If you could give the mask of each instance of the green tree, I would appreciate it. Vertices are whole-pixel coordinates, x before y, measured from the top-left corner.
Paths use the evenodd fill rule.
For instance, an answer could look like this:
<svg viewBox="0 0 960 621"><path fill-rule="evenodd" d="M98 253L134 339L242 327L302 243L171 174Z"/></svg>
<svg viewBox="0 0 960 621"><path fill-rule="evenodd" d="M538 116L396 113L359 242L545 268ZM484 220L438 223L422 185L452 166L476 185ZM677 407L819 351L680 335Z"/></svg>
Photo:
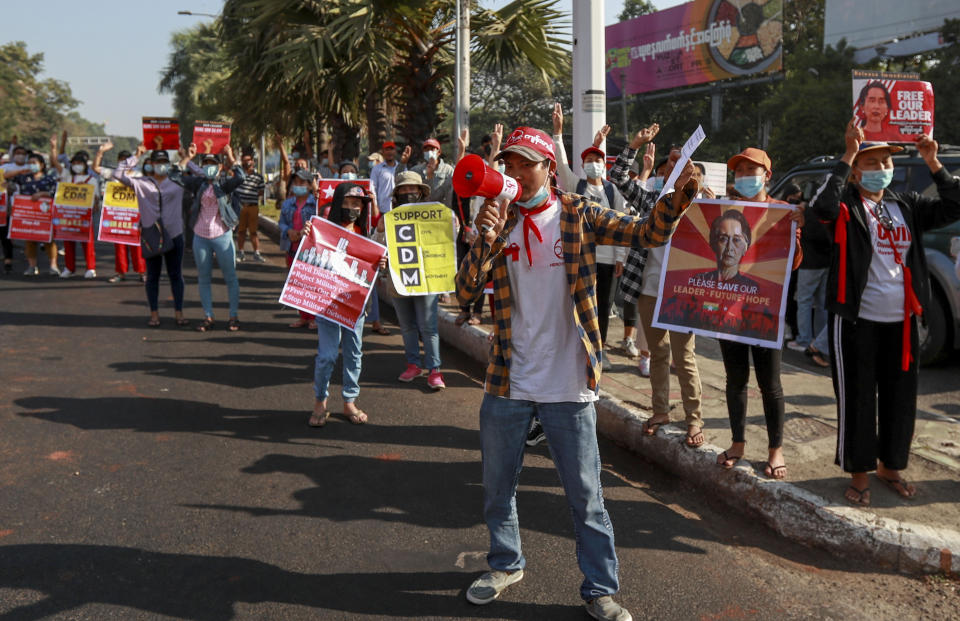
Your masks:
<svg viewBox="0 0 960 621"><path fill-rule="evenodd" d="M624 4L623 9L617 17L619 21L626 21L644 15L656 12L657 8L648 0L624 0Z"/></svg>

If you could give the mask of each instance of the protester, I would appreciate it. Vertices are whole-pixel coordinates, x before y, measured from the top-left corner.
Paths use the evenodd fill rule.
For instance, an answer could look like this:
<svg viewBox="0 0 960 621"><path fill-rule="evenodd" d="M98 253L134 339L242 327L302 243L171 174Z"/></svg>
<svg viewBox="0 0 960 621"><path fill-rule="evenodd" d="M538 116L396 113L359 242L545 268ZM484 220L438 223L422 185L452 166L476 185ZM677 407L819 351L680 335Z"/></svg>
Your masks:
<svg viewBox="0 0 960 621"><path fill-rule="evenodd" d="M255 166L256 162L253 149L244 149L241 155L241 166L243 173L243 180L240 184L232 193L232 200L239 214L239 220L236 228L237 234L237 262L243 262L245 258L244 249L247 233L249 232L251 245L254 252L253 261L264 264L266 260L260 253L260 247L258 234L259 216L259 206L264 197L265 187L265 181L262 175L257 172Z"/></svg>
<svg viewBox="0 0 960 621"><path fill-rule="evenodd" d="M223 152L225 164L234 174L230 177L221 177L222 165L218 155L208 153L201 157L201 168L191 160L196 154L196 145L191 143L185 152L181 149L181 158L187 161L187 166L194 176L184 176L182 182L194 195L189 221L193 232L192 248L198 271L198 287L204 319L197 327L198 331L205 332L213 328L214 322L211 288L212 264L214 254L227 286L229 306L228 331L239 331L238 309L239 305L239 286L236 270L236 259L232 231L239 221L231 203L230 193L243 183L245 176L241 166L236 164L230 144L224 145Z"/></svg>
<svg viewBox="0 0 960 621"><path fill-rule="evenodd" d="M374 166L370 174L370 189L374 196L375 204L380 213L386 213L391 209L393 191L395 184L395 173L398 169L400 163L396 161L396 144L392 141L387 141L382 144L381 151L383 155L384 161ZM371 330L382 335L389 335L390 331L380 323L378 289L373 288L371 295L370 313L366 320L371 322Z"/></svg>
<svg viewBox="0 0 960 621"><path fill-rule="evenodd" d="M15 190L13 179L16 175L30 172L27 162L27 148L17 144L18 139L16 135L12 138L9 150L9 160L0 166L4 180L10 183L3 190L7 195L7 209L5 217L0 222L0 245L3 249L4 259L3 268L4 274L12 274L13 252L13 245L8 236L8 223L12 211L11 206L12 196Z"/></svg>
<svg viewBox="0 0 960 621"><path fill-rule="evenodd" d="M653 327L652 323L665 253L663 248L641 249L632 248L629 253L621 281L621 292L624 298L624 308L636 304L641 325L650 354L647 372L651 383L652 416L644 423L643 434L653 436L660 427L670 422L670 385L671 359L675 364L685 416L686 432L685 445L694 448L704 444L702 412L702 388L695 351L695 334L676 332ZM668 157L654 166L646 161L653 161L652 141L659 131L659 124L654 124L637 132L610 170L610 179L618 186L628 203L638 211L642 217L650 212L666 178L671 174L680 155L680 149L671 148ZM645 144L644 173L635 179L630 179L628 171L634 162L637 154ZM654 190L647 190L645 184L651 168L655 173Z"/></svg>
<svg viewBox="0 0 960 621"><path fill-rule="evenodd" d="M345 160L339 164L336 177L345 180L354 180L358 179L358 170L356 164L350 160Z"/></svg>
<svg viewBox="0 0 960 621"><path fill-rule="evenodd" d="M535 414L540 418L574 518L579 564L584 577L580 592L592 617L603 619L631 619L630 615L611 598L619 589L612 527L603 502L594 404L601 373L601 346L595 292L596 244L644 246L663 245L696 189L689 187L693 166L687 167L676 183L678 193L658 203L650 219L621 215L574 195L551 191L550 180L556 169L556 156L550 135L530 127L516 128L497 157L505 162L507 174L515 178L523 190L514 207L487 200L476 223L490 228L477 239L457 273L457 292L460 304L470 304L481 294L490 274L494 280L495 323L480 418L485 517L491 542L487 559L491 570L472 583L465 595L470 602L483 605L492 601L508 586L522 579L525 560L521 550L515 497L526 435ZM517 252L506 252L516 243Z"/></svg>
<svg viewBox="0 0 960 621"><path fill-rule="evenodd" d="M318 352L316 358L314 379L315 403L308 424L314 427L323 427L330 415L327 405L329 383L340 349L343 353L342 368L342 393L344 412L351 423L358 425L368 422L368 415L357 406L355 402L359 394L359 379L361 371L363 321L361 316L354 328L347 328L319 316L316 321L318 334ZM336 187L331 208L327 217L332 222L365 236L369 233L366 228L367 217L365 211L370 210L372 198L368 197L361 186L351 183L341 183ZM309 218L304 216L304 222L300 235L308 235L310 231ZM380 263L381 270L385 267L386 262L383 258Z"/></svg>
<svg viewBox="0 0 960 621"><path fill-rule="evenodd" d="M94 196L100 196L98 174L89 166L89 155L85 150L79 150L73 155L69 162L69 169L63 166L55 159L55 165L61 182L92 185L94 189ZM84 275L85 280L96 278L96 267L93 216L93 210L91 210L91 223L88 240L81 243L85 259L86 271ZM69 278L76 273L76 241L63 241L65 256L65 268L60 274L60 278Z"/></svg>
<svg viewBox="0 0 960 621"><path fill-rule="evenodd" d="M109 278L107 282L114 283L122 281L125 277L130 263L132 262L134 271L139 277L142 283L146 281L146 265L139 245L122 244L114 243L115 263L115 274ZM113 178L114 171L102 166L102 159L104 154L113 148L113 143L109 141L100 146L94 158L91 168L101 179L105 183ZM127 150L122 150L117 154L118 162L129 158L132 154ZM133 178L141 175L140 171L132 170L127 173Z"/></svg>
<svg viewBox="0 0 960 621"><path fill-rule="evenodd" d="M424 161L409 169L418 174L430 188L430 192L425 200L438 202L450 206L453 197L452 180L454 168L443 159L440 142L434 138L430 138L423 143L421 150ZM406 170L412 150L408 144L402 153L399 164L394 172L395 177Z"/></svg>
<svg viewBox="0 0 960 621"><path fill-rule="evenodd" d="M150 311L149 327L160 327L158 306L160 275L165 264L174 300L176 326L187 327L190 323L183 316L184 279L182 273L182 263L184 248L184 226L182 212L183 188L179 182L180 168L170 165L169 154L164 150L153 150L143 168L149 164L151 176L135 177L128 173L136 166L138 160L147 150L141 142L133 156L119 162L113 178L135 190L139 207L141 228L151 227L159 222L171 240L170 248L161 254L146 259L147 275L145 288Z"/></svg>
<svg viewBox="0 0 960 621"><path fill-rule="evenodd" d="M787 472L782 446L785 405L780 376L781 350L722 339L719 342L726 375L726 397L729 420L733 438L731 447L718 456L717 464L727 469L733 468L744 455L747 406L747 384L749 377L751 357L762 400L768 438L768 460L764 470L767 476L776 479L785 479ZM786 204L767 195L765 186L773 174L769 156L761 149L747 148L728 160L727 167L734 172L734 189L736 197L747 201ZM736 266L729 266L726 257L718 261L718 281L742 279L750 280L739 272L739 260L751 242L748 225L746 232L741 228L742 237L737 238L734 231L721 231L729 240L727 244L739 254ZM798 242L802 231L798 227L796 248L792 269L796 270L804 256ZM800 225L803 220L803 210L798 207L790 217Z"/></svg>
<svg viewBox="0 0 960 621"><path fill-rule="evenodd" d="M298 170L293 175L290 185L291 197L286 199L281 206L278 222L280 241L280 249L285 252L287 268L291 268L302 232L313 216L317 215L316 186L312 174L306 170ZM316 324L313 315L304 311L299 311L299 319L288 326L292 328L303 328L316 329Z"/></svg>
<svg viewBox="0 0 960 621"><path fill-rule="evenodd" d="M20 169L20 173L13 177L13 183L16 193L29 196L34 200L45 198L53 199L56 191L57 177L55 171L48 171L45 160L40 153L29 153L26 157L25 168ZM23 275L30 276L39 275L37 260L38 248L38 242L26 241L24 247L28 263L28 267ZM45 249L49 262L48 274L59 276L57 244L54 240L45 244ZM56 137L50 140L51 148L51 161L56 160Z"/></svg>
<svg viewBox="0 0 960 621"><path fill-rule="evenodd" d="M895 174L892 155L902 147L864 141L864 132L853 118L846 127L844 155L811 201L810 208L816 216L834 224L834 243L827 288L827 307L830 314L830 351L838 414L838 435L836 463L852 476L844 498L856 505L870 505L869 472L875 470L877 478L902 498L912 498L918 490L901 475L907 465L916 416L918 369L915 354L918 349L917 318L930 301L930 284L922 234L960 219L960 179L949 174L938 159L938 143L922 133L915 142L918 155L923 158L937 186L937 196L925 196L914 192L898 193L886 189Z"/></svg>

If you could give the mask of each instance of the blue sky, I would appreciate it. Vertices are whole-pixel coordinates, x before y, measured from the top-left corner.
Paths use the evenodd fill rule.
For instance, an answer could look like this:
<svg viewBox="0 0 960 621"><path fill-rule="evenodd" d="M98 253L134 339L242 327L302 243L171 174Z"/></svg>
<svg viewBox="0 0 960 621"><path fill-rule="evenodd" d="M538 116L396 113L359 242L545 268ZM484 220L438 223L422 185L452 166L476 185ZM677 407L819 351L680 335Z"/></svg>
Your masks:
<svg viewBox="0 0 960 621"><path fill-rule="evenodd" d="M44 53L45 76L69 82L76 98L82 101L78 111L89 120L105 123L111 135L136 136L140 134L140 117L147 115L167 116L172 114L171 97L157 93L158 78L171 50L169 43L172 32L211 18L177 15L178 10L215 14L220 11L222 0L173 0L156 3L132 2L77 2L73 0L45 0L42 11L30 2L4 3L3 17L0 21L0 43L21 40L26 42L30 53ZM605 0L605 23L616 23L616 15L622 10L623 0ZM654 4L661 9L680 4L683 0L654 0ZM508 0L481 0L485 6L502 6ZM558 4L569 13L572 0L561 0Z"/></svg>

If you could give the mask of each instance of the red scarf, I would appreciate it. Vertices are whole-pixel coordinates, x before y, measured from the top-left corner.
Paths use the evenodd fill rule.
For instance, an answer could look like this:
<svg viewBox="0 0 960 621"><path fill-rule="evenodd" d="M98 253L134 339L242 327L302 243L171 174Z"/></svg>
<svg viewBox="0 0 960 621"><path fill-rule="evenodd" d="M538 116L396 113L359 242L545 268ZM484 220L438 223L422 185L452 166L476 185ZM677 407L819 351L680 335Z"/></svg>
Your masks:
<svg viewBox="0 0 960 621"><path fill-rule="evenodd" d="M543 240L540 230L532 218L533 215L540 213L547 209L552 203L553 195L551 194L543 205L538 207L529 209L516 205L523 218L523 232L524 244L529 266L532 267L532 254L528 237L530 230L534 233L538 241L542 244Z"/></svg>

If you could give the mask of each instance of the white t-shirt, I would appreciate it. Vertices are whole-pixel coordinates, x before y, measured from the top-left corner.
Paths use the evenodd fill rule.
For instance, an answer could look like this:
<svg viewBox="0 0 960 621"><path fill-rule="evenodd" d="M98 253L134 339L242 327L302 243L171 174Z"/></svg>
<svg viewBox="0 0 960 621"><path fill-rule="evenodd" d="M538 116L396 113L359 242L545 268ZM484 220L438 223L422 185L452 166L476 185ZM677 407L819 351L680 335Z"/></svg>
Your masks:
<svg viewBox="0 0 960 621"><path fill-rule="evenodd" d="M874 216L876 212L876 203L863 198L873 251L868 273L867 282L861 298L859 317L867 320L879 322L898 322L903 320L904 296L903 269L896 261L890 242L891 238L905 263L912 240L912 236L897 203L893 201L883 201L884 210L894 223L894 230L888 231L882 227Z"/></svg>
<svg viewBox="0 0 960 621"><path fill-rule="evenodd" d="M574 316L574 303L569 291L561 246L560 207L555 198L550 207L532 217L544 239L540 243L532 231L529 236L533 265L528 264L523 235L523 216L511 232L505 249L512 294L512 309L511 313L512 345L509 398L543 403L596 401L597 395L588 388L586 374L587 360L586 349L579 336Z"/></svg>

